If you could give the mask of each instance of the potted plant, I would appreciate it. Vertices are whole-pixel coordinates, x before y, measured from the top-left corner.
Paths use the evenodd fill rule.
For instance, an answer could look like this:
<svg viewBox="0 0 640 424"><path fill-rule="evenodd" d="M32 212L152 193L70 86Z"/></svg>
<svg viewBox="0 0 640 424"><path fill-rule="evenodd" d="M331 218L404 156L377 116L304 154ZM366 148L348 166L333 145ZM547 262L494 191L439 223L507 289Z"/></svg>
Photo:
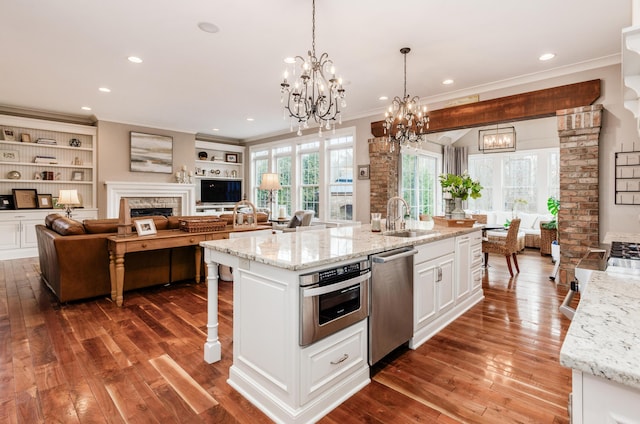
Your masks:
<svg viewBox="0 0 640 424"><path fill-rule="evenodd" d="M549 197L547 201L547 206L549 213L553 215L553 219L551 221L541 224L541 227L546 229L553 230L557 230L557 216L560 206L559 200L553 197Z"/></svg>
<svg viewBox="0 0 640 424"><path fill-rule="evenodd" d="M449 195L454 199L455 205L454 209L451 213L451 217L454 219L463 219L465 215L462 209L462 201L467 200L468 196L474 199L481 197L481 193L480 192L483 188L477 180L475 182L470 176L466 170L462 175L452 174L442 174L438 177L444 193Z"/></svg>
<svg viewBox="0 0 640 424"><path fill-rule="evenodd" d="M549 212L553 215L552 221L540 223L541 238L540 243L540 251L541 255L545 254L547 255L552 254L552 242L557 239L557 216L560 206L559 200L553 197L549 197L547 201L547 207Z"/></svg>

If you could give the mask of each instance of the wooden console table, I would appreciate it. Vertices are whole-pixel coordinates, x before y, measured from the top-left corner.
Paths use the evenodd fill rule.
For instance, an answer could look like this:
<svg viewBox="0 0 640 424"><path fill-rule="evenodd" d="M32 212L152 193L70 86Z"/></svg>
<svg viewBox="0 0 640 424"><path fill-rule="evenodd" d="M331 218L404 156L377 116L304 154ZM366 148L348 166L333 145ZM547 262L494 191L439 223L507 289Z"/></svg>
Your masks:
<svg viewBox="0 0 640 424"><path fill-rule="evenodd" d="M200 283L200 267L202 255L200 243L206 241L225 239L229 238L229 232L248 231L271 228L267 226L260 226L240 230L229 227L223 231L201 232L192 233L179 230L166 230L155 235L143 236L133 235L124 237L112 236L107 238L109 257L109 263L111 287L111 298L118 306L122 306L125 269L125 253L167 249L179 247L193 246L195 250L195 282Z"/></svg>

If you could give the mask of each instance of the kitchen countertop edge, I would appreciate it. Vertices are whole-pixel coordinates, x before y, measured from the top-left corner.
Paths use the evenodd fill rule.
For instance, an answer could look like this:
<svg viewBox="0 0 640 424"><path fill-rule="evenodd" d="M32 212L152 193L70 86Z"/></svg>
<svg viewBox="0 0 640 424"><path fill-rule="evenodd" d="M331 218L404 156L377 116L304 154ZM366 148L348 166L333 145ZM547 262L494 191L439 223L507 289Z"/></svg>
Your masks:
<svg viewBox="0 0 640 424"><path fill-rule="evenodd" d="M201 246L223 253L292 271L298 271L371 255L403 247L422 245L482 230L482 226L466 227L448 227L436 226L432 228L439 233L414 237L395 237L371 232L369 224L350 227L344 227L298 232L285 233L247 238L241 238L201 242ZM333 238L349 238L356 240L364 237L369 238L377 238L380 243L367 244L366 248L357 248L349 252L334 253L321 255L316 260L289 262L262 255L257 251L258 241L276 244L280 242L289 246L296 243L310 245L318 242L319 237L324 243ZM418 226L418 230L425 227Z"/></svg>
<svg viewBox="0 0 640 424"><path fill-rule="evenodd" d="M625 385L640 389L640 315L640 277L602 271L594 271L582 296L560 351L560 361L561 365Z"/></svg>

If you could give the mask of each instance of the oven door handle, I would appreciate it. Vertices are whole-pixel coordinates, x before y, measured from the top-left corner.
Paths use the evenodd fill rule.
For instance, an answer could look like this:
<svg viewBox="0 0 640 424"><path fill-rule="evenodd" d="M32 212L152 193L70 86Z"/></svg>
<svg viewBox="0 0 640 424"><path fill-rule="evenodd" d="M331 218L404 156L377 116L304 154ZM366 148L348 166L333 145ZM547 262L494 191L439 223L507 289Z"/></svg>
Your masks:
<svg viewBox="0 0 640 424"><path fill-rule="evenodd" d="M367 280L372 276L370 271L366 273L354 278L338 283L320 287L312 288L303 288L303 297L311 297L325 294L337 291L362 282Z"/></svg>

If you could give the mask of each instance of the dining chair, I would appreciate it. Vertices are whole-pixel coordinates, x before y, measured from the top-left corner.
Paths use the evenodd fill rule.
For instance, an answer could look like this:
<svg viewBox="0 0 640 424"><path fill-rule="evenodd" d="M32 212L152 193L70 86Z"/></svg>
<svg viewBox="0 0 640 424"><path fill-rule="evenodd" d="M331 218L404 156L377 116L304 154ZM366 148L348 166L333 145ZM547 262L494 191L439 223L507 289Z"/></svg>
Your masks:
<svg viewBox="0 0 640 424"><path fill-rule="evenodd" d="M484 254L484 263L485 269L488 265L488 261L489 253L494 253L504 255L506 259L508 269L512 278L514 275L511 263L511 257L513 260L517 273L519 273L519 266L517 260L517 251L518 253L517 237L521 219L512 219L506 237L502 240L482 240L482 251Z"/></svg>

